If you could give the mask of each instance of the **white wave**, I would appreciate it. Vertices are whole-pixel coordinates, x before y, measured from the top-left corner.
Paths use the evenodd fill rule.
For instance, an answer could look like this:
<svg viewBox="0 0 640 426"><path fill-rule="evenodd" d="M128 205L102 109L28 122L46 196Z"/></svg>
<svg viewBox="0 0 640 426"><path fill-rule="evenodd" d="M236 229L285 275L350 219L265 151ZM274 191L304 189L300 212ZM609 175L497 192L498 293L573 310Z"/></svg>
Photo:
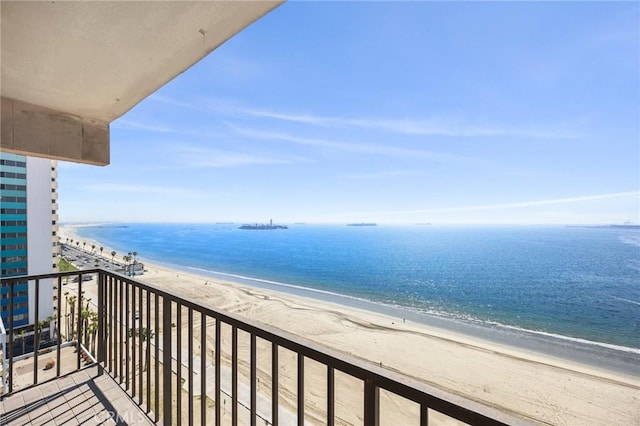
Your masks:
<svg viewBox="0 0 640 426"><path fill-rule="evenodd" d="M627 264L627 267L636 271L640 271L640 260L631 259Z"/></svg>
<svg viewBox="0 0 640 426"><path fill-rule="evenodd" d="M577 343L602 347L619 351L631 353L638 355L640 355L640 349L594 341L585 339L567 336L536 330L531 330L513 326L496 323L494 324L508 329L518 330L516 331L540 335Z"/></svg>
<svg viewBox="0 0 640 426"><path fill-rule="evenodd" d="M189 266L186 268L190 269L229 277L261 283L290 288L337 297L360 301L360 302L377 303L368 299L356 297L334 292L296 285L283 283L269 280L222 272Z"/></svg>
<svg viewBox="0 0 640 426"><path fill-rule="evenodd" d="M640 247L640 235L622 235L618 237L619 241L624 244L632 245Z"/></svg>
<svg viewBox="0 0 640 426"><path fill-rule="evenodd" d="M611 298L625 302L636 305L640 306L640 302L628 299L618 297L614 296L610 296Z"/></svg>
<svg viewBox="0 0 640 426"><path fill-rule="evenodd" d="M298 285L288 284L264 279L260 279L236 274L227 273L195 267L186 267L190 269L259 283L263 283L321 294L328 295L339 298L352 300L385 307L402 310L408 310L419 313L447 319L455 321L456 320L483 325L487 325L516 331L521 333L538 335L570 342L601 347L608 349L640 355L640 348L634 348L589 340L581 338L573 337L537 330L533 330L505 324L494 321L482 320L469 315L422 309L414 307L410 308L402 305L382 303L363 298L338 293L324 290L315 289ZM633 303L640 303L624 299L626 301Z"/></svg>

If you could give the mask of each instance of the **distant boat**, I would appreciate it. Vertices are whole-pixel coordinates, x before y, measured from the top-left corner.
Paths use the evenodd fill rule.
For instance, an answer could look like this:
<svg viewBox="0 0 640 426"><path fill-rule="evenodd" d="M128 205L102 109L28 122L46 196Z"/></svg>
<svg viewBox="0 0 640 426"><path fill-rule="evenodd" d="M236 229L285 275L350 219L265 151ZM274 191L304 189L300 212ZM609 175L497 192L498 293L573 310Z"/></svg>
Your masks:
<svg viewBox="0 0 640 426"><path fill-rule="evenodd" d="M640 229L640 225L630 224L631 223L626 223L622 225L615 225L617 224L609 225L609 228L620 229Z"/></svg>
<svg viewBox="0 0 640 426"><path fill-rule="evenodd" d="M377 226L377 224L375 223L368 223L362 222L360 223L348 223L347 226Z"/></svg>

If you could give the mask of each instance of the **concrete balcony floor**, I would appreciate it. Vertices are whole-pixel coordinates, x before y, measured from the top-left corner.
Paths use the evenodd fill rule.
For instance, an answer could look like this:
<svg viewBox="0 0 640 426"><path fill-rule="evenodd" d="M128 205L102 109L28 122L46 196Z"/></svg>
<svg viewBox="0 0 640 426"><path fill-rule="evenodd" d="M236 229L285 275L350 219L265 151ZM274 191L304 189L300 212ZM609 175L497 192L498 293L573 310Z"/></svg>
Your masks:
<svg viewBox="0 0 640 426"><path fill-rule="evenodd" d="M37 386L17 392L0 402L0 425L7 426L38 425L105 425L120 424L153 425L149 419L114 380L107 373L99 376L97 366L92 366Z"/></svg>

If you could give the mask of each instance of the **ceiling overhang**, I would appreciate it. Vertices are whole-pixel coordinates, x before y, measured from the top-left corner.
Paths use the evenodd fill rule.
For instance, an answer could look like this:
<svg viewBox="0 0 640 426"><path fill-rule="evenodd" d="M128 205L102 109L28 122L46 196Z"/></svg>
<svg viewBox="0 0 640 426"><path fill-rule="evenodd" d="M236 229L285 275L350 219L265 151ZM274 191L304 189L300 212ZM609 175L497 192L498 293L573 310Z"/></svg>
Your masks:
<svg viewBox="0 0 640 426"><path fill-rule="evenodd" d="M42 2L2 1L0 5L1 17L1 57L2 137L0 146L2 150L30 155L102 165L109 163L109 123L121 116L149 95L200 60L235 34L279 5L284 1L132 1Z"/></svg>

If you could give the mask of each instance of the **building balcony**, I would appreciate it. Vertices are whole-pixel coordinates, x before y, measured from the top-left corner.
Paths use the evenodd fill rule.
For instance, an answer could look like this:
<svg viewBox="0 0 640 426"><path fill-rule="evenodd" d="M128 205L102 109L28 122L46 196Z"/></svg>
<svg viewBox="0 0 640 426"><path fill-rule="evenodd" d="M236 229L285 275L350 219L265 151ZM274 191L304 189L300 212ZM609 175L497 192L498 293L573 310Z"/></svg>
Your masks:
<svg viewBox="0 0 640 426"><path fill-rule="evenodd" d="M528 424L524 420L354 357L326 348L302 338L211 307L110 271L95 269L35 276L3 278L2 285L13 288L26 281L38 291L41 282L52 278L56 283L55 318L36 318L36 326L14 329L11 324L0 325L0 341L2 345L2 393L0 405L0 424L64 423L151 424L299 424L395 424L400 413L417 425L462 423L483 425Z"/></svg>

